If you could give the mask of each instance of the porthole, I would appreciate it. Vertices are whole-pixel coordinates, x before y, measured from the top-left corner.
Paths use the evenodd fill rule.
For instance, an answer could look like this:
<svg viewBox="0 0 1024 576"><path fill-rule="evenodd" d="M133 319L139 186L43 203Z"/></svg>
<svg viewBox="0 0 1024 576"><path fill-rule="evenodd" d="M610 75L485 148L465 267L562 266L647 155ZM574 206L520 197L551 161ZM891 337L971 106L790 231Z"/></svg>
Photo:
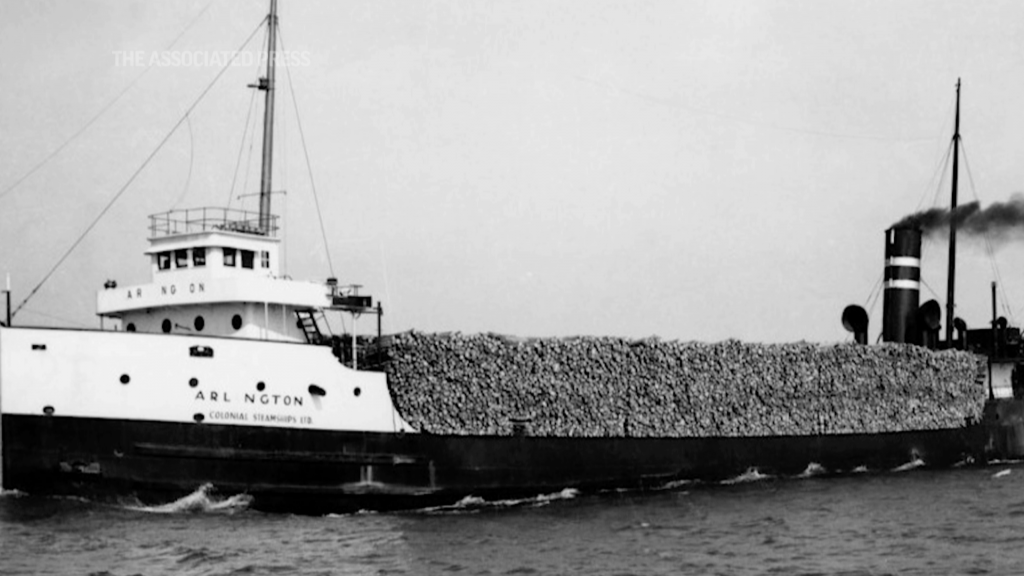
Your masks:
<svg viewBox="0 0 1024 576"><path fill-rule="evenodd" d="M194 320L194 326L197 331L202 331L205 326L205 319L201 316L197 316Z"/></svg>
<svg viewBox="0 0 1024 576"><path fill-rule="evenodd" d="M315 384L311 384L308 388L309 393L314 396L325 396L326 394L325 390L319 386Z"/></svg>
<svg viewBox="0 0 1024 576"><path fill-rule="evenodd" d="M237 330L241 329L242 325L242 319L240 315L234 314L231 320L231 324L233 329Z"/></svg>
<svg viewBox="0 0 1024 576"><path fill-rule="evenodd" d="M54 409L53 407L48 405L43 408L43 413L48 416L52 416L54 413Z"/></svg>
<svg viewBox="0 0 1024 576"><path fill-rule="evenodd" d="M130 382L130 378L128 374L122 374L120 377L120 382L123 384L127 384Z"/></svg>
<svg viewBox="0 0 1024 576"><path fill-rule="evenodd" d="M361 394L361 389L360 387L356 387L353 392L356 397L360 396Z"/></svg>
<svg viewBox="0 0 1024 576"><path fill-rule="evenodd" d="M201 413L195 413L193 417L193 418L195 422L199 423L203 422L205 418L203 414Z"/></svg>
<svg viewBox="0 0 1024 576"><path fill-rule="evenodd" d="M165 333L170 333L172 328L172 324L170 320L168 319L164 319L161 325L162 331Z"/></svg>
<svg viewBox="0 0 1024 576"><path fill-rule="evenodd" d="M257 383L256 388L260 392L264 391L266 386L264 382L261 381Z"/></svg>
<svg viewBox="0 0 1024 576"><path fill-rule="evenodd" d="M126 329L127 332L136 332L136 327L134 323L128 323L125 329Z"/></svg>
<svg viewBox="0 0 1024 576"><path fill-rule="evenodd" d="M198 382L197 378L190 378L189 382L189 386L194 388L194 387L198 386Z"/></svg>

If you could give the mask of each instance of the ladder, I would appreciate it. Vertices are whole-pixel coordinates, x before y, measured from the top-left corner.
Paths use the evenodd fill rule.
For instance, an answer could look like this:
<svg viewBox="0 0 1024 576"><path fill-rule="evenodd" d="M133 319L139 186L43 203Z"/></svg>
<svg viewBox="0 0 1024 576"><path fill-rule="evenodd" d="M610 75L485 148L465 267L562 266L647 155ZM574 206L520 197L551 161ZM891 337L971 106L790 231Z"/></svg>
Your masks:
<svg viewBox="0 0 1024 576"><path fill-rule="evenodd" d="M297 325L304 333L307 343L314 344L321 344L325 339L317 320L317 316L325 320L323 312L313 309L296 309L295 313L298 320Z"/></svg>

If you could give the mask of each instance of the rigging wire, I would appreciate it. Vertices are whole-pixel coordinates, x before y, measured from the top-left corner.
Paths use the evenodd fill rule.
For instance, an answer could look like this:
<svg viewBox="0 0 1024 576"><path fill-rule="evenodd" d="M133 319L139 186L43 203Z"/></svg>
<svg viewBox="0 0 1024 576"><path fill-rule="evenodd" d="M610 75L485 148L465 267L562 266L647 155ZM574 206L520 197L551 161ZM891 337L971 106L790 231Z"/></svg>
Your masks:
<svg viewBox="0 0 1024 576"><path fill-rule="evenodd" d="M297 99L295 98L294 87L290 73L290 67L285 66L286 74L293 104L306 164L309 176L311 189L313 194L325 250L331 276L335 278L335 274L322 216L320 205L317 194L310 160L298 108ZM282 50L286 50L280 29L278 29L278 37Z"/></svg>
<svg viewBox="0 0 1024 576"><path fill-rule="evenodd" d="M996 279L998 291L1002 293L1001 303L1005 313L1015 323L1013 314L1009 305L1008 295L1005 289L1004 285L995 255L991 237L987 229L983 236L986 249L993 275ZM980 200L977 193L969 163L966 148L961 141L963 149L964 163L971 189L972 194L975 200L980 204Z"/></svg>
<svg viewBox="0 0 1024 576"><path fill-rule="evenodd" d="M254 89L251 92L250 102L245 122L237 160L227 203L229 210L232 202L235 198L235 185L237 181L238 170L240 166L243 152L244 151L247 137L249 138L249 155L247 159L246 169L243 173L243 183L238 198L242 198L247 188L249 172L251 167L253 147L255 140L256 125L257 121L252 115L252 112L255 108L255 100L260 90ZM261 64L258 58L255 65L255 74L259 79ZM268 30L264 30L264 34L261 36L260 45L265 44ZM252 121L250 130L250 119Z"/></svg>
<svg viewBox="0 0 1024 576"><path fill-rule="evenodd" d="M944 155L937 166L935 172L929 181L929 185L935 181L935 192L932 203L933 208L938 205L941 194L946 182L946 169L949 165L949 161L953 148L953 142L951 139ZM915 211L919 211L923 205L924 191L922 191L922 198ZM938 175L938 181L934 180Z"/></svg>
<svg viewBox="0 0 1024 576"><path fill-rule="evenodd" d="M884 279L884 270L879 276L872 289L865 303L865 308L867 308L869 317L873 312L874 308L877 304L877 300L882 293L881 287Z"/></svg>
<svg viewBox="0 0 1024 576"><path fill-rule="evenodd" d="M927 184L922 191L920 200L915 211L920 211L922 207L928 191L938 176L939 180L936 186L936 193L931 206L937 206L940 191L945 178L945 169L948 165L948 161L952 152L953 144L952 138L947 144L945 154L937 164L933 173ZM941 139L941 135L946 133L947 127L950 123L950 119L954 116L949 112L954 109L956 101L955 96L951 99L942 123L937 140Z"/></svg>
<svg viewBox="0 0 1024 576"><path fill-rule="evenodd" d="M254 37L268 17L265 17L244 42L233 54L231 58L188 108L183 115L164 137L156 147L105 206L97 216L58 261L29 293L27 297L16 307L11 316L15 316L37 292L70 255L106 214L167 142L216 83L231 66L235 59Z"/></svg>
<svg viewBox="0 0 1024 576"><path fill-rule="evenodd" d="M399 325L398 318L394 310L394 301L391 296L388 279L387 266L387 262L382 241L378 241L378 246L380 257L385 295L391 308L388 318L388 327ZM396 318L393 322L389 318ZM379 300L377 305L380 305Z"/></svg>
<svg viewBox="0 0 1024 576"><path fill-rule="evenodd" d="M287 131L288 121L280 120L280 133L281 137L277 140L281 144L282 150L280 156L282 160L279 164L281 175L279 188L282 194L287 194L288 186L288 136ZM281 203L281 212L279 228L281 237L280 270L282 274L286 274L287 268L288 235L287 208L288 202L284 199ZM278 122L278 115L275 115L275 122Z"/></svg>
<svg viewBox="0 0 1024 576"><path fill-rule="evenodd" d="M188 191L193 171L194 153L194 137L189 114L186 114L186 123L188 130L190 147L189 148L189 168L184 186L184 187L176 202L173 204L172 209L176 209L178 206L184 199Z"/></svg>
<svg viewBox="0 0 1024 576"><path fill-rule="evenodd" d="M670 108L687 110L695 114L721 118L748 125L815 136L827 137L843 139L900 142L918 142L935 140L935 137L896 137L852 134L808 129L769 122L758 121L738 115L719 112L709 109L692 106L642 92L631 90L590 77L574 74L573 77L579 81L587 83Z"/></svg>
<svg viewBox="0 0 1024 576"><path fill-rule="evenodd" d="M115 104L153 68L148 64L143 70L110 101L105 105L78 130L42 160L35 165L0 193L0 200L14 190L22 183L63 151L69 145L89 128ZM163 50L167 51L174 47L177 43L209 9L216 0L211 0Z"/></svg>
<svg viewBox="0 0 1024 576"><path fill-rule="evenodd" d="M922 278L920 281L923 286L925 286L935 299L939 301L940 297L934 289Z"/></svg>
<svg viewBox="0 0 1024 576"><path fill-rule="evenodd" d="M253 112L257 91L252 89L251 94L250 102L245 122L243 128L243 133L240 141L240 145L232 180L226 205L229 210L234 197L234 193L238 172L245 147L246 139L249 132L249 126L252 110Z"/></svg>
<svg viewBox="0 0 1024 576"><path fill-rule="evenodd" d="M67 324L75 325L84 328L93 328L91 326L69 318L54 315L46 313L30 308L26 308L24 312L46 318Z"/></svg>
<svg viewBox="0 0 1024 576"><path fill-rule="evenodd" d="M279 177L275 180L279 182L279 189L285 191L288 189L288 157L288 142L287 127L289 123L285 120L284 113L288 106L283 105L282 114L275 114L274 119L275 124L274 129L274 134L280 134L280 138L276 138L275 141L281 148L281 156L284 161L278 163L279 173ZM283 99L287 99L287 94L283 94Z"/></svg>
<svg viewBox="0 0 1024 576"><path fill-rule="evenodd" d="M868 296L865 301L865 307L867 307L873 298L874 298L882 283L884 278L884 273L885 272L881 273L871 289Z"/></svg>
<svg viewBox="0 0 1024 576"><path fill-rule="evenodd" d="M252 128L249 133L250 134L248 155L246 161L246 168L243 172L243 181L239 196L242 200L242 209L244 209L245 198L246 198L250 195L245 192L248 188L248 182L251 171L252 161L254 155L255 135L258 118L254 117L252 123Z"/></svg>
<svg viewBox="0 0 1024 576"><path fill-rule="evenodd" d="M932 206L936 205L945 180L945 168L948 164L948 160L952 152L952 140L946 147L946 152L936 166L922 191L921 196L915 211L920 211L928 192L934 184L935 187L935 195ZM873 311L882 292L881 288L884 280L884 271L873 286L865 302L865 307L870 315ZM949 113L942 116L947 119L943 121L939 131L940 135L946 131L946 127L949 123ZM955 99L951 99L950 108L955 104ZM935 291L928 287L934 296ZM936 136L937 140L942 136Z"/></svg>

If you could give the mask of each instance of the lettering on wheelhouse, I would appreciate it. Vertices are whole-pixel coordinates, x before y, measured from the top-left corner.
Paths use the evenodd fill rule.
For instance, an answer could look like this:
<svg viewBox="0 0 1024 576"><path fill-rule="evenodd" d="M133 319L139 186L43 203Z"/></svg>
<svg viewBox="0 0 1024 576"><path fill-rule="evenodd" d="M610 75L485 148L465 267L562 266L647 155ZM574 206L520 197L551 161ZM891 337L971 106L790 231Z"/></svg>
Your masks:
<svg viewBox="0 0 1024 576"><path fill-rule="evenodd" d="M171 284L167 285L161 285L159 288L159 294L162 296L175 296L181 293L197 294L198 293L205 293L205 282L193 282L186 285ZM128 300L140 299L144 297L144 292L142 287L137 287L126 291L126 296Z"/></svg>
<svg viewBox="0 0 1024 576"><path fill-rule="evenodd" d="M304 398L300 396L262 393L245 393L242 397L242 404L248 404L270 406L295 406L299 407L303 406ZM233 403L233 398L238 398L230 396L227 391L198 391L195 396L194 400L201 401L225 403Z"/></svg>

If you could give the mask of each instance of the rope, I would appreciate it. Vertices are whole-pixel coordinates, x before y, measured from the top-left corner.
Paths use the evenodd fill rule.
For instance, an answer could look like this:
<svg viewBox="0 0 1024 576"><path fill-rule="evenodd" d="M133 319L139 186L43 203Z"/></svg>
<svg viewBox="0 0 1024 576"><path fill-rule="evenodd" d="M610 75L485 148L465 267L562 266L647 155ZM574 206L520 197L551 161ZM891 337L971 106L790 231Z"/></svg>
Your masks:
<svg viewBox="0 0 1024 576"><path fill-rule="evenodd" d="M164 137L153 151L106 205L97 216L37 285L32 289L28 295L16 308L11 315L12 319L38 291L100 221L162 148L195 108L223 75L231 66L236 57L240 53L256 34L267 18L264 18L245 41L234 53L232 57L200 94L184 114Z"/></svg>
<svg viewBox="0 0 1024 576"><path fill-rule="evenodd" d="M152 67L147 65L137 76L108 103L104 106L76 132L48 155L0 193L0 200L11 192L61 152L89 128L115 104L134 86L139 82ZM215 0L211 0L201 12L195 16L163 51L168 51L187 33L203 14L207 12Z"/></svg>
<svg viewBox="0 0 1024 576"><path fill-rule="evenodd" d="M290 73L290 68L285 66L288 83L294 108L308 173L323 240L331 276L335 277L333 266L319 202L307 147L298 107L297 100L295 97L294 88ZM278 37L283 51L287 51L284 45L283 36L279 28Z"/></svg>

